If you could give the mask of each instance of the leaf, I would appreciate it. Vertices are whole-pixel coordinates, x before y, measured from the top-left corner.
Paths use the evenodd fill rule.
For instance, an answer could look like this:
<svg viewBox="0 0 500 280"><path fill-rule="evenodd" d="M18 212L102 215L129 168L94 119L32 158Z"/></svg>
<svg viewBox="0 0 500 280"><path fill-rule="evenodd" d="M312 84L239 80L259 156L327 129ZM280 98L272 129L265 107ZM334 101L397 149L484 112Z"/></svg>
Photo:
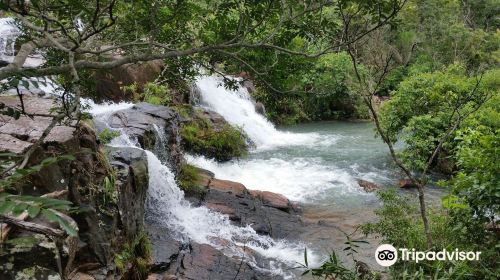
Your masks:
<svg viewBox="0 0 500 280"><path fill-rule="evenodd" d="M16 203L12 210L12 214L16 216L20 215L21 214L27 209L28 205L28 204L21 202L17 202L19 203Z"/></svg>
<svg viewBox="0 0 500 280"><path fill-rule="evenodd" d="M36 206L30 206L28 209L28 214L30 218L35 218L40 213L41 209L40 207Z"/></svg>
<svg viewBox="0 0 500 280"><path fill-rule="evenodd" d="M53 222L57 222L61 228L65 230L68 235L72 236L77 236L78 234L77 229L74 227L68 222L58 215L54 210L50 209L44 209L43 208L42 213L48 220Z"/></svg>
<svg viewBox="0 0 500 280"><path fill-rule="evenodd" d="M36 238L32 236L28 236L26 237L22 237L10 239L4 242L11 245L27 247L31 247L39 243L39 240Z"/></svg>
<svg viewBox="0 0 500 280"><path fill-rule="evenodd" d="M15 203L11 201L5 201L0 204L0 214L6 214L10 212L11 212L15 205Z"/></svg>

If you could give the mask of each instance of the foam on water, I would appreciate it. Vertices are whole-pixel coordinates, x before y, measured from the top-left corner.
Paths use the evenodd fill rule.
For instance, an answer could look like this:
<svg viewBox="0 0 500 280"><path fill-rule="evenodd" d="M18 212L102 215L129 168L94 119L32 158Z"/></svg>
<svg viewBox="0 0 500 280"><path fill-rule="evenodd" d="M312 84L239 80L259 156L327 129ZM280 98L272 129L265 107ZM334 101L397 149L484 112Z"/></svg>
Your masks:
<svg viewBox="0 0 500 280"><path fill-rule="evenodd" d="M226 255L244 258L247 263L258 269L265 270L270 273L287 278L295 277L287 268L303 262L303 253L306 245L299 242L291 242L284 240L275 240L267 236L258 235L250 226L240 227L232 225L227 215L220 214L205 207L194 207L184 198L184 192L177 186L174 173L153 152L145 150L148 161L149 183L147 201L146 219L151 223L167 228L175 234L175 238L181 241L193 241L203 244L209 244L219 249ZM90 107L87 111L92 114L95 120L102 122L107 122L113 113L134 106L130 103L114 103L96 104L88 99L83 102ZM128 146L138 148L137 142L132 139L127 140L128 136L122 131L120 137L113 139L110 146ZM264 257L266 263L262 265L262 260L256 260L245 252L245 248L251 249ZM309 251L309 259L311 264L318 264L320 260ZM161 130L156 127L158 136L162 137ZM161 142L165 139L157 139Z"/></svg>
<svg viewBox="0 0 500 280"><path fill-rule="evenodd" d="M11 62L15 53L15 46L16 40L20 33L19 29L14 25L14 20L11 18L0 18L0 59L6 61Z"/></svg>
<svg viewBox="0 0 500 280"><path fill-rule="evenodd" d="M367 195L357 185L356 179L348 172L330 165L324 164L320 159L306 158L282 159L274 157L269 159L252 159L219 163L209 159L199 156L187 156L188 161L192 164L211 171L215 173L219 178L240 182L250 189L266 191L277 192L284 195L291 200L306 202L321 195L324 191L335 189L336 193L340 195Z"/></svg>

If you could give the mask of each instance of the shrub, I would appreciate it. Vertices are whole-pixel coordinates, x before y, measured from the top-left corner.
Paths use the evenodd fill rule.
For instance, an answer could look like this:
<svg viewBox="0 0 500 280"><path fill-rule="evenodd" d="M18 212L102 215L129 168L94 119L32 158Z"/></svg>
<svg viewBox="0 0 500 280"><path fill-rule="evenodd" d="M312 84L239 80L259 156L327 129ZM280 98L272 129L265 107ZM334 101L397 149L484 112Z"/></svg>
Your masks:
<svg viewBox="0 0 500 280"><path fill-rule="evenodd" d="M440 250L445 249L451 251L457 249L464 251L481 251L481 261L422 261L417 264L413 262L398 262L392 267L390 272L395 279L426 279L432 276L432 279L495 279L499 269L496 264L498 257L494 243L474 240L465 233L459 223L467 223L472 221L473 216L461 215L458 223L457 217L441 207L428 208L430 226L435 246L431 250ZM406 196L400 196L393 190L377 193L384 206L376 211L379 221L363 225L364 234L373 234L381 238L383 242L391 244L398 248L414 248L420 251L426 251L426 240L423 229L423 225L419 215L416 199ZM484 231L484 223L480 227L475 228L477 235Z"/></svg>
<svg viewBox="0 0 500 280"><path fill-rule="evenodd" d="M246 154L248 150L248 146L242 130L226 123L215 125L201 115L197 114L195 117L185 124L183 126L181 130L182 144L184 149L191 152L213 158L219 161L226 161L236 157L240 157Z"/></svg>

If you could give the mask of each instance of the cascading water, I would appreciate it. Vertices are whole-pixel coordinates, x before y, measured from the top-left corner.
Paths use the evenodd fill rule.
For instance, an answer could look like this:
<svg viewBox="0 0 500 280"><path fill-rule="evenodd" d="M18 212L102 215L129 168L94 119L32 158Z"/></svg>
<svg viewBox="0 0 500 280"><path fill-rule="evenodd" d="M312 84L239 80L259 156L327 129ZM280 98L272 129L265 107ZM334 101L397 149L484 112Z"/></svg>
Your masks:
<svg viewBox="0 0 500 280"><path fill-rule="evenodd" d="M20 33L19 29L13 24L13 20L10 18L0 18L0 60L11 62L15 53L15 46L16 40Z"/></svg>
<svg viewBox="0 0 500 280"><path fill-rule="evenodd" d="M282 269L282 266L286 267L295 266L303 261L304 244L290 242L283 240L274 240L270 237L257 234L250 226L240 227L232 225L228 216L212 211L205 207L193 207L184 197L184 193L176 184L174 175L170 168L152 152L146 150L148 162L149 182L146 218L148 222L168 229L174 233L176 239L186 242L191 241L211 245L220 250L226 255L244 258L249 265L267 272L287 278L293 277L292 273L286 269ZM93 115L95 121L106 124L110 116L117 111L129 108L134 105L130 103L110 104L103 104L99 105L87 100L85 104L91 108L87 111ZM120 136L111 141L110 146L126 146L138 148L137 141L131 139L122 131ZM263 263L246 254L244 248L249 248L263 256L267 263ZM320 261L312 253L309 257L309 263L316 263ZM160 127L157 131L159 146L163 140Z"/></svg>
<svg viewBox="0 0 500 280"><path fill-rule="evenodd" d="M313 133L309 134L294 134L277 131L273 124L260 114L256 112L254 104L248 92L244 87L240 87L235 91L227 89L221 86L223 80L216 76L200 76L196 81L196 85L200 91L200 105L205 106L223 116L231 124L241 127L255 144L259 150L281 145L297 145L309 142L313 139L317 139L317 135Z"/></svg>
<svg viewBox="0 0 500 280"><path fill-rule="evenodd" d="M0 18L0 61L10 63L13 61L16 53L16 43L17 39L22 33L16 25L13 18ZM63 92L57 84L49 77L38 77L34 78L23 78L22 80L29 82L27 88L23 82L18 85L21 92L26 91L45 93L52 95L56 95L61 96ZM33 54L25 59L23 67L35 67L39 66L45 62L41 55L37 54ZM11 89L2 94L18 94L15 90Z"/></svg>
<svg viewBox="0 0 500 280"><path fill-rule="evenodd" d="M240 182L249 188L280 193L295 201L310 202L329 197L328 193L334 193L344 197L354 195L359 197L373 196L363 192L356 183L358 178L380 181L387 179L383 171L372 166L358 166L349 161L349 166L341 166L343 158L336 158L344 152L344 148L353 149L352 143L359 143L361 148L364 144L355 136L316 130L297 133L277 130L265 117L256 112L253 102L247 90L242 87L235 91L226 89L222 86L222 79L215 76L201 76L196 81L196 85L199 91L199 106L212 110L220 114L229 122L234 125L240 126L254 143L256 147L247 158L231 161L227 163L220 163L198 156L189 156L188 160L193 164L213 172L220 178ZM373 144L367 142L366 149L372 148ZM349 150L353 155L357 154L354 150Z"/></svg>

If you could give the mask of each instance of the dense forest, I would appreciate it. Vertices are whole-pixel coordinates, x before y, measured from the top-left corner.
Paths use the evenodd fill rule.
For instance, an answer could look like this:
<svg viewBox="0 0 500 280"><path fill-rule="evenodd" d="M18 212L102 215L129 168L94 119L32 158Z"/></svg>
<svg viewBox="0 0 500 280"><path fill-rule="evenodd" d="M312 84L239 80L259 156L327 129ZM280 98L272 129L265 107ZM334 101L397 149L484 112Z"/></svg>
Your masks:
<svg viewBox="0 0 500 280"><path fill-rule="evenodd" d="M310 277L324 279L498 279L500 269L500 0L294 0L273 1L231 0L43 0L20 1L0 0L0 62L0 268L0 278L13 279L269 279ZM302 138L280 131L310 123L334 126L344 122L370 124L372 140L381 145L383 156L374 160L387 163L392 182L353 178L366 190L377 200L373 220L357 223L355 238L346 232L344 243L315 263L302 244L298 260L283 252L284 275L271 274L274 268L259 258L279 240L303 240L289 233L300 229L281 224L285 220L305 224L300 207L308 210L314 199L303 201L295 197L325 195L317 190L315 173L309 172L310 189L301 189L301 195L291 196L277 186L255 190L244 180L238 183L217 179L227 164L242 165L267 145L284 146ZM448 250L481 252L479 261L445 260L399 261L387 268L357 258L364 251L373 256L374 250L364 248L366 241L426 252ZM181 220L193 217L185 211L208 211L188 223L196 228L205 218L229 229L200 240L171 210L157 213L150 209L163 208L162 197L178 197ZM218 108L207 96L215 92L237 93ZM213 161L216 170L195 164L202 159ZM251 116L254 123L269 130L261 131L241 119ZM250 111L232 118L234 113L248 103ZM217 270L206 263L217 255L219 259ZM172 232L172 239L164 242L163 232ZM208 258L204 244L215 250ZM237 171L252 177L250 168ZM274 159L290 151L277 150ZM258 227L264 219L271 229ZM227 231L241 238L226 238ZM44 269L33 273L34 264ZM223 199L239 205L221 204ZM165 255L176 246L175 254ZM244 204L255 206L241 210Z"/></svg>

